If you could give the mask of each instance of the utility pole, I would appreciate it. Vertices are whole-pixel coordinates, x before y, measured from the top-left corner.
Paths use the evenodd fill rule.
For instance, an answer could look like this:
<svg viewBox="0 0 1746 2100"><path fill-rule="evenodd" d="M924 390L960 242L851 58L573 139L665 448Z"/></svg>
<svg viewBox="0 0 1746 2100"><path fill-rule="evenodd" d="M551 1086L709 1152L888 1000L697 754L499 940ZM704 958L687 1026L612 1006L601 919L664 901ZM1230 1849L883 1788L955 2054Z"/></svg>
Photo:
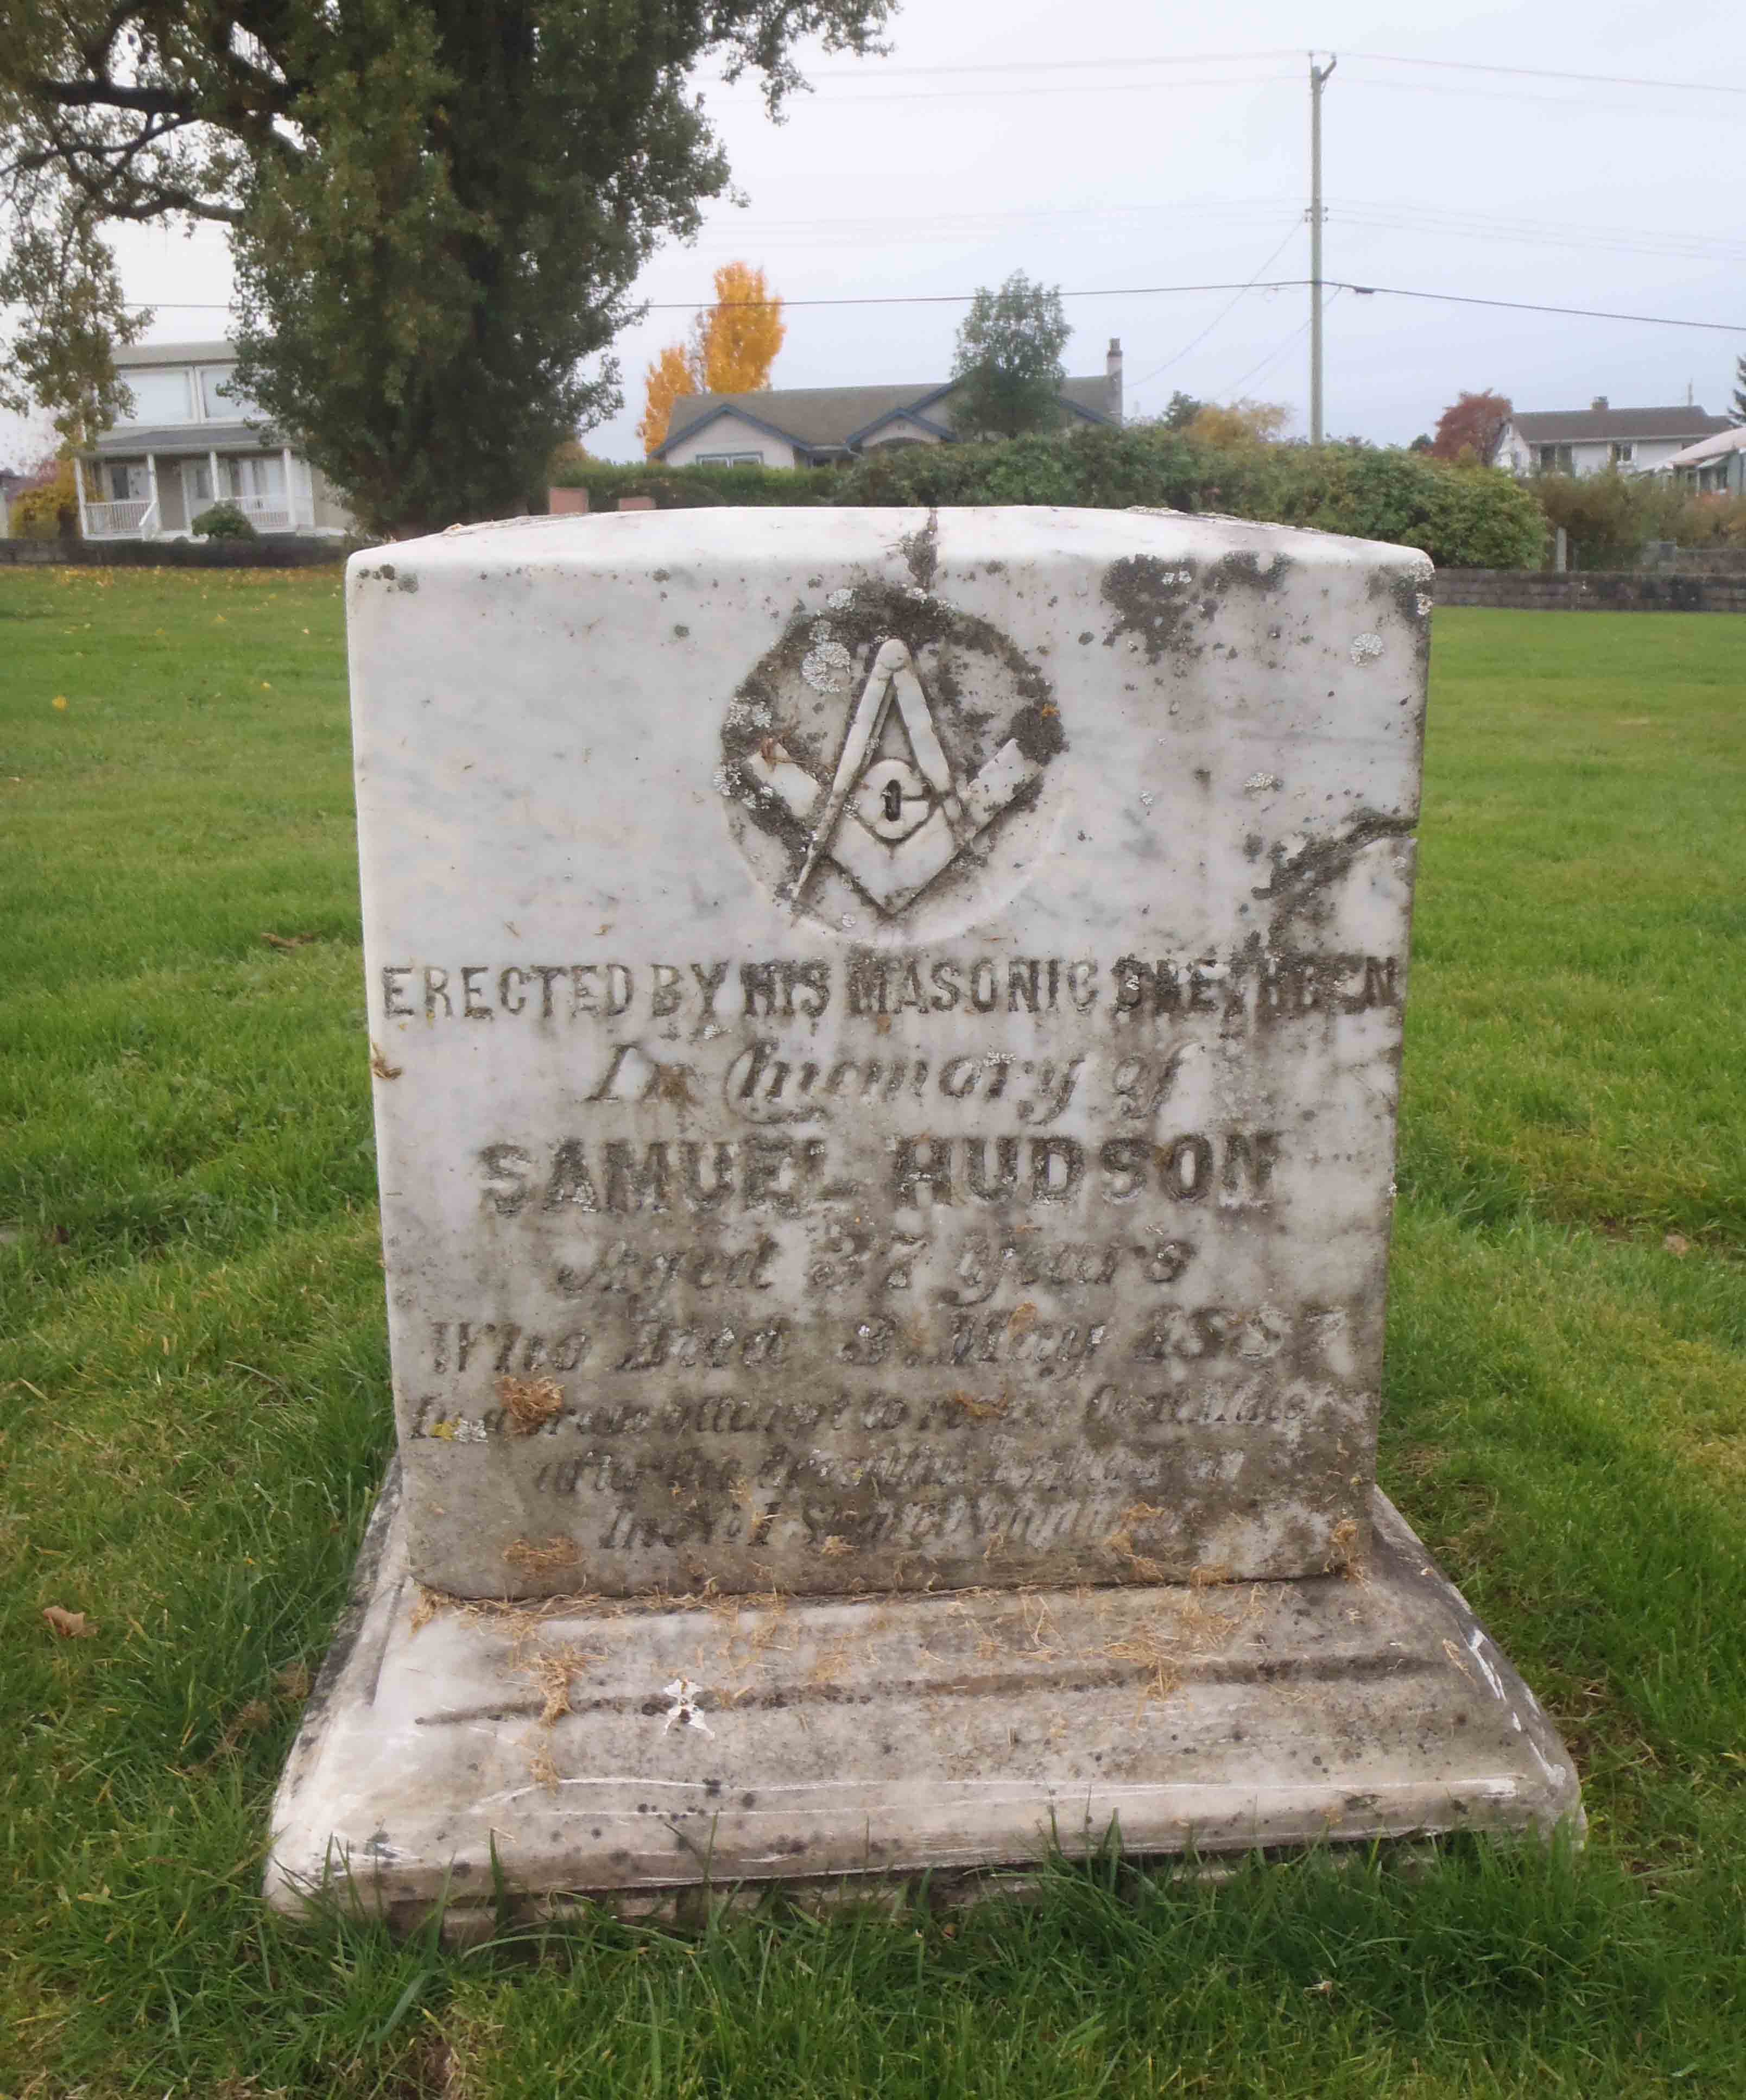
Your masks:
<svg viewBox="0 0 1746 2100"><path fill-rule="evenodd" d="M1310 55L1312 200L1309 212L1311 232L1311 357L1310 443L1319 447L1324 440L1323 366L1322 228L1325 215L1322 196L1321 109L1323 89L1337 66L1337 57L1331 54L1325 67L1317 68L1312 52Z"/></svg>

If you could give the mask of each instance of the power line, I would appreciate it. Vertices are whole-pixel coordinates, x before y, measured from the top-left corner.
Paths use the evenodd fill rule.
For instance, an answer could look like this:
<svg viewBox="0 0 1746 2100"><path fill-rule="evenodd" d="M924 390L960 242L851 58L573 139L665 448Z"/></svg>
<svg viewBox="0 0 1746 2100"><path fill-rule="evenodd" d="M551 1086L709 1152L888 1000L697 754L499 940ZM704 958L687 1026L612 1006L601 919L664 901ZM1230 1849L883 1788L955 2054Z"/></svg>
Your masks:
<svg viewBox="0 0 1746 2100"><path fill-rule="evenodd" d="M1746 335L1746 321L1735 323L1508 300L1344 280L1323 280L1327 287L1366 296L1390 296L1568 317L1593 318ZM947 294L893 294L774 299L768 302L692 300L647 302L646 311L695 312L775 303L785 310L939 304L969 304L977 293ZM1098 299L1302 289L1309 285L1308 278L1080 289L1059 292L1060 298ZM230 311L226 302L123 302L130 309L179 311Z"/></svg>
<svg viewBox="0 0 1746 2100"><path fill-rule="evenodd" d="M1232 391L1235 398L1241 399L1242 389L1286 353L1310 331L1312 323L1306 320L1292 330L1273 350L1232 384Z"/></svg>
<svg viewBox="0 0 1746 2100"><path fill-rule="evenodd" d="M1056 59L1030 61L979 62L952 64L880 66L880 77L938 77L976 73L1058 73L1067 70L1105 69L1135 65L1165 66L1296 60L1302 55L1294 46L1242 52L1158 55L1139 58ZM867 76L862 68L818 68L814 77L864 80Z"/></svg>
<svg viewBox="0 0 1746 2100"><path fill-rule="evenodd" d="M1296 236L1302 223L1294 223L1286 235L1262 264L1248 284L1186 345L1133 383L1136 391L1197 348L1235 308L1249 290L1254 289L1263 275Z"/></svg>
<svg viewBox="0 0 1746 2100"><path fill-rule="evenodd" d="M921 77L1043 72L1056 74L1066 70L1130 70L1136 67L1170 67L1193 64L1260 63L1300 59L1302 53L1294 47L1276 47L1237 53L1159 54L1111 57L880 67L879 77ZM1501 65L1352 51L1340 53L1345 58L1376 64L1646 89L1746 95L1746 85L1607 75L1554 68ZM865 81L871 77L863 68L826 68L814 72L814 78Z"/></svg>
<svg viewBox="0 0 1746 2100"><path fill-rule="evenodd" d="M701 238L706 253L720 243L736 253L752 246L796 253L850 242L858 249L915 245L919 239L933 236L943 242L965 241L1011 227L1103 218L1175 217L1202 221L1215 218L1235 223L1277 220L1278 213L1294 208L1283 198L1213 198L1196 196L1163 204L1127 203L976 213L718 221L705 225ZM1746 241L1717 236L1677 235L1642 227L1596 227L1399 201L1334 198L1328 208L1343 224L1372 229L1419 231L1568 249L1584 249L1698 261L1746 262ZM811 233L818 239L783 238Z"/></svg>
<svg viewBox="0 0 1746 2100"><path fill-rule="evenodd" d="M1355 51L1345 55L1373 63L1479 73L1513 77L1551 79L1586 84L1615 86L1671 90L1746 95L1746 86L1711 82L1701 83L1628 76L1612 76L1557 69L1488 64L1475 62L1404 57Z"/></svg>
<svg viewBox="0 0 1746 2100"><path fill-rule="evenodd" d="M1053 86L1030 87L979 87L880 90L860 94L827 94L789 105L791 109L821 105L929 99L998 99L1119 92L1157 95L1157 86L1151 82L1085 81ZM1212 76L1171 81L1171 88L1233 86L1296 80L1296 73L1272 72L1251 75ZM724 105L765 108L761 97L727 95L720 98Z"/></svg>
<svg viewBox="0 0 1746 2100"><path fill-rule="evenodd" d="M1689 328L1731 333L1746 333L1746 322L1734 324L1681 317L1659 316L1610 310L1599 310L1514 301L1382 285L1366 285L1342 281L1340 288L1362 295L1382 295L1571 317L1603 319L1650 324Z"/></svg>

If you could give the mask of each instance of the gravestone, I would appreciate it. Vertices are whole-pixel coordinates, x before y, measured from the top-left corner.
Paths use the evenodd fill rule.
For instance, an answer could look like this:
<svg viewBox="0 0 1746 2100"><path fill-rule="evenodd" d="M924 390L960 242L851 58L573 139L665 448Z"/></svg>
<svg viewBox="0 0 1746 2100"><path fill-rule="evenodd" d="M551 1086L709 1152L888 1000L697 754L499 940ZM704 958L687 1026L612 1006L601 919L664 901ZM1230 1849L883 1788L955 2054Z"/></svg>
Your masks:
<svg viewBox="0 0 1746 2100"><path fill-rule="evenodd" d="M1411 550L1163 513L822 510L518 520L353 558L348 583L368 995L399 1463L367 1544L359 1593L280 1790L270 1889L286 1904L340 1866L396 1916L501 1871L522 1894L653 1901L699 1882L990 1869L1122 1833L1139 1851L1550 1825L1579 1811L1568 1758L1528 1692L1373 1485L1393 1151L1429 630L1431 567Z"/></svg>

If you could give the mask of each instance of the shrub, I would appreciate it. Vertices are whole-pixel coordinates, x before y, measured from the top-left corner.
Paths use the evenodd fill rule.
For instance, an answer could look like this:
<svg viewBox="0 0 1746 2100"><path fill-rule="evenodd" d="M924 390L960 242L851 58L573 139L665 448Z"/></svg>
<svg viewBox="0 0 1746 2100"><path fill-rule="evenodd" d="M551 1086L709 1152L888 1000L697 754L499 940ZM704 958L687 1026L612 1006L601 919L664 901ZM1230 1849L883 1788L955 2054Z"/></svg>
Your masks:
<svg viewBox="0 0 1746 2100"><path fill-rule="evenodd" d="M1629 567L1638 561L1646 542L1657 539L1689 547L1746 541L1746 502L1721 494L1703 494L1664 475L1628 476L1612 470L1581 478L1560 474L1537 476L1532 485L1551 526L1563 526L1568 536L1572 567L1589 570Z"/></svg>
<svg viewBox="0 0 1746 2100"><path fill-rule="evenodd" d="M78 500L73 461L69 459L50 460L36 470L32 479L12 496L8 505L11 536L20 538L73 537L78 532Z"/></svg>
<svg viewBox="0 0 1746 2100"><path fill-rule="evenodd" d="M214 540L254 541L258 536L254 524L233 502L219 501L193 519L190 529L194 536Z"/></svg>
<svg viewBox="0 0 1746 2100"><path fill-rule="evenodd" d="M659 463L615 464L584 459L558 462L551 479L553 486L585 488L593 511L614 510L620 495L653 496L657 509L813 505L829 501L836 476L835 470L739 467L667 466Z"/></svg>
<svg viewBox="0 0 1746 2100"><path fill-rule="evenodd" d="M834 501L843 503L929 505L981 503L1060 504L1108 508L1162 506L1307 527L1418 547L1441 566L1521 568L1541 559L1546 523L1531 490L1497 470L1444 463L1409 452L1342 443L1315 448L1257 442L1211 446L1186 433L1145 425L1023 437L1005 443L914 448L863 460L840 478Z"/></svg>

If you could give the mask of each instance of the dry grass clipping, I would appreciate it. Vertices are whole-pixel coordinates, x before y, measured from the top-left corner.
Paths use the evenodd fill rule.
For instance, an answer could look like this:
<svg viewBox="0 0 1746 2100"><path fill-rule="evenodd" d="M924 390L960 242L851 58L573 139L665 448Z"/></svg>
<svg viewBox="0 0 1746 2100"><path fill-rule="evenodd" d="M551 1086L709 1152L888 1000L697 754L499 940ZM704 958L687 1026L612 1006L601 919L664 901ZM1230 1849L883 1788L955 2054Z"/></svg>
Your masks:
<svg viewBox="0 0 1746 2100"><path fill-rule="evenodd" d="M527 1576L540 1576L580 1564L581 1552L573 1540L555 1535L542 1543L527 1538L516 1538L504 1548L501 1557L507 1564Z"/></svg>
<svg viewBox="0 0 1746 2100"><path fill-rule="evenodd" d="M549 1377L527 1379L505 1374L496 1380L496 1393L505 1412L510 1432L522 1436L531 1435L553 1420L562 1410L563 1394L557 1382Z"/></svg>
<svg viewBox="0 0 1746 2100"><path fill-rule="evenodd" d="M1163 1507L1137 1501L1122 1511L1117 1528L1103 1541L1104 1550L1125 1562L1127 1579L1140 1584L1157 1585L1167 1581L1167 1572L1162 1562L1141 1552L1134 1538L1132 1527L1153 1523L1166 1516L1170 1512Z"/></svg>
<svg viewBox="0 0 1746 2100"><path fill-rule="evenodd" d="M530 1746L529 1765L529 1777L535 1785L550 1789L556 1789L561 1783L562 1776L553 1756L549 1738L540 1735L533 1739Z"/></svg>
<svg viewBox="0 0 1746 2100"><path fill-rule="evenodd" d="M1351 1580L1360 1579L1364 1573L1360 1543L1360 1527L1356 1519L1349 1515L1340 1520L1330 1533L1328 1558L1325 1560L1325 1573Z"/></svg>
<svg viewBox="0 0 1746 2100"><path fill-rule="evenodd" d="M541 1726L549 1727L570 1712L570 1688L572 1678L592 1664L604 1661L604 1656L568 1644L561 1648L539 1651L520 1658L514 1664L518 1673L531 1679L542 1697L543 1705L539 1718Z"/></svg>
<svg viewBox="0 0 1746 2100"><path fill-rule="evenodd" d="M1239 1606L1228 1590L1215 1606L1202 1592L1190 1591L1179 1599L1166 1623L1149 1620L1122 1639L1107 1643L1100 1652L1110 1661L1136 1665L1145 1673L1141 1699L1168 1696L1181 1683L1187 1666L1195 1658L1230 1642L1246 1624L1260 1615L1263 1607L1259 1589L1251 1584Z"/></svg>

